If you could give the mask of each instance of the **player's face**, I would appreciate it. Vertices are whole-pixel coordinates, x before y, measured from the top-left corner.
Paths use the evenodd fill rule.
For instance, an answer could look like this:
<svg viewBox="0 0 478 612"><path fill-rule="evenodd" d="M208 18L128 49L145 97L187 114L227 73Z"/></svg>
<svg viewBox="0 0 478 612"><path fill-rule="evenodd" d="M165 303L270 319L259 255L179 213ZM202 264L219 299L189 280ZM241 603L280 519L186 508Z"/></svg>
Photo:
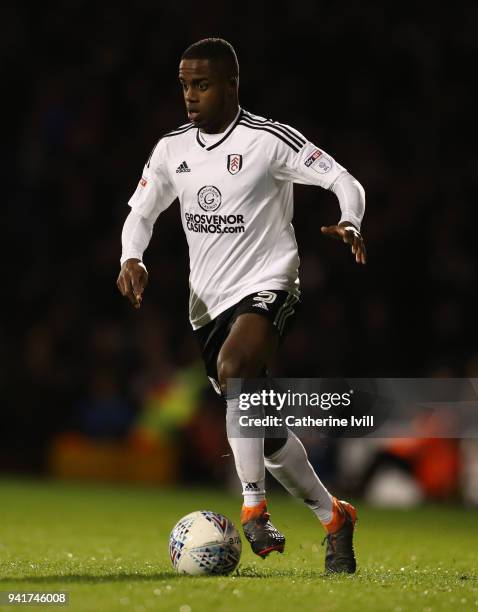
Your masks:
<svg viewBox="0 0 478 612"><path fill-rule="evenodd" d="M231 103L234 98L235 86L234 80L227 77L219 66L213 64L208 60L183 59L180 63L179 70L179 80L181 84L189 120L199 127L211 132L215 130L220 131L224 120L228 115Z"/></svg>

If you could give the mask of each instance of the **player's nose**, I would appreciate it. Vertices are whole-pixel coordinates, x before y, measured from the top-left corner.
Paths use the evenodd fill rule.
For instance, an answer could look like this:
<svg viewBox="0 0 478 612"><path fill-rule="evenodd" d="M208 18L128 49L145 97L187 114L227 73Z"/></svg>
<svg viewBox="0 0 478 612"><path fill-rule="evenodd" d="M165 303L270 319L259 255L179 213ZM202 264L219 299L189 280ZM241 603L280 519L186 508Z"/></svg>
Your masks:
<svg viewBox="0 0 478 612"><path fill-rule="evenodd" d="M185 100L187 104L193 104L199 102L198 97L194 90L192 88L188 88L185 93Z"/></svg>

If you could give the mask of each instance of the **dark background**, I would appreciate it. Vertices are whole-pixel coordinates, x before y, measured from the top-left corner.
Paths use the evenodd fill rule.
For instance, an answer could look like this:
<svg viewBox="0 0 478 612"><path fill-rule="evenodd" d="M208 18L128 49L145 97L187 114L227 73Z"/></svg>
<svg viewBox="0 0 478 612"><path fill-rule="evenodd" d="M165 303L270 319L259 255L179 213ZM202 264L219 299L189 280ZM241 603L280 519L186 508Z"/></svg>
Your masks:
<svg viewBox="0 0 478 612"><path fill-rule="evenodd" d="M303 311L278 360L277 372L290 376L477 376L476 319L476 229L472 220L476 182L477 152L469 131L475 112L469 90L476 66L478 4L464 1L454 9L426 1L408 10L402 3L324 2L225 3L215 2L136 3L125 8L114 2L93 3L78 1L3 6L1 43L4 69L3 162L3 313L0 331L1 397L0 469L43 471L50 438L67 429L102 439L121 439L140 413L146 389L163 383L200 357L187 318L188 262L177 202L159 218L145 260L151 276L142 310L135 312L114 287L119 268L121 230L127 207L151 148L162 134L187 121L177 80L178 57L190 43L207 36L223 36L235 46L240 62L240 101L247 110L294 126L343 164L366 187L367 209L363 227L370 262L362 269L343 246L320 236L320 225L337 222L340 210L334 195L315 187L296 187L295 225L301 260ZM207 408L222 418L222 404L205 391ZM101 399L108 416L98 419L94 408Z"/></svg>

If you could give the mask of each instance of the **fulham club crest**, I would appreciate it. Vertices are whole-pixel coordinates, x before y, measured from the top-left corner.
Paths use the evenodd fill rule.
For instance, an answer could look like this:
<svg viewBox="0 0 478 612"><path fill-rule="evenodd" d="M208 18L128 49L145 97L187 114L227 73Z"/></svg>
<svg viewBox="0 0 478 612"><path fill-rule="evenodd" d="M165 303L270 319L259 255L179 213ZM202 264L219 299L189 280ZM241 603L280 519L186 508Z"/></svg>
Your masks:
<svg viewBox="0 0 478 612"><path fill-rule="evenodd" d="M242 167L242 154L229 154L227 157L227 168L230 174L234 175L240 171Z"/></svg>

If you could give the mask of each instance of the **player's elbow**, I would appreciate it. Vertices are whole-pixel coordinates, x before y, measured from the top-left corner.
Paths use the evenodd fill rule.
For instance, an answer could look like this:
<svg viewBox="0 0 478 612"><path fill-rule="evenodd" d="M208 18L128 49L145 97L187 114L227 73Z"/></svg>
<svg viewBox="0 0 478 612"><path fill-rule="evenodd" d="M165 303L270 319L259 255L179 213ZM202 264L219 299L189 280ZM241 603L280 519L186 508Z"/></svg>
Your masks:
<svg viewBox="0 0 478 612"><path fill-rule="evenodd" d="M339 190L343 190L347 192L356 191L359 193L359 197L365 201L365 190L362 184L351 174L347 171L343 171L336 179L331 187L331 188L336 194Z"/></svg>
<svg viewBox="0 0 478 612"><path fill-rule="evenodd" d="M354 184L355 188L359 191L359 197L365 207L365 190L363 186L358 180L353 177L352 177Z"/></svg>
<svg viewBox="0 0 478 612"><path fill-rule="evenodd" d="M331 189L338 198L342 212L353 213L355 217L359 217L362 218L365 210L365 190L361 183L353 176L346 171L338 177L331 187Z"/></svg>

